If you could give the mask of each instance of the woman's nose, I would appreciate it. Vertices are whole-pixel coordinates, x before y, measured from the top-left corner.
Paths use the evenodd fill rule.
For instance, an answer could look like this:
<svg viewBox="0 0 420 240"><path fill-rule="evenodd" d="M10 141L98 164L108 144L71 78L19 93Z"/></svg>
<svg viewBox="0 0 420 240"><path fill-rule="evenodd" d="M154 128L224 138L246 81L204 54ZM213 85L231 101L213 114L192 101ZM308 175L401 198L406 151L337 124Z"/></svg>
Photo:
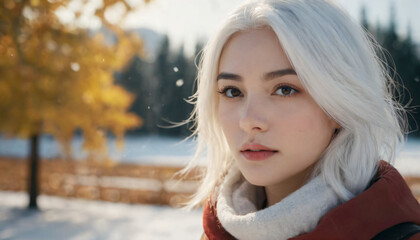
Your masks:
<svg viewBox="0 0 420 240"><path fill-rule="evenodd" d="M254 134L258 132L263 132L267 131L268 127L268 125L265 111L267 110L266 106L264 106L264 103L260 101L252 100L254 101L248 101L245 107L244 108L243 113L240 119L240 123L239 124L241 129L249 134Z"/></svg>

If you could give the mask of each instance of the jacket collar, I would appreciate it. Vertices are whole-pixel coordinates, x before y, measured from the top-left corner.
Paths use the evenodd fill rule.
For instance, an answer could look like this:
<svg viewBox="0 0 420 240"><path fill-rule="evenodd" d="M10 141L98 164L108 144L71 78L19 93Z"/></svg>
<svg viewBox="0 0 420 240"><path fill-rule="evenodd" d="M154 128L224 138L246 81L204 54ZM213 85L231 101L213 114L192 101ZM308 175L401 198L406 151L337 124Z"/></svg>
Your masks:
<svg viewBox="0 0 420 240"><path fill-rule="evenodd" d="M323 217L314 231L310 233L302 235L292 239L297 240L313 239L317 236L323 236L323 239L370 239L380 232L394 225L405 222L413 222L420 225L420 206L402 177L395 168L385 161L380 161L377 177L373 180L373 184L366 190L359 195L336 208L332 210Z"/></svg>

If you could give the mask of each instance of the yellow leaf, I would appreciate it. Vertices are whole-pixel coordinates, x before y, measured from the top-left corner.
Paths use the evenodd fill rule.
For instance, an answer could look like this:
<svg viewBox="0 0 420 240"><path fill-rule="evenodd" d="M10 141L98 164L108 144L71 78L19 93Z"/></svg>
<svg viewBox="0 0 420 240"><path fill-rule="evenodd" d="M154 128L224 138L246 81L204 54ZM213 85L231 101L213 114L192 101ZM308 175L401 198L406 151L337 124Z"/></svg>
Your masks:
<svg viewBox="0 0 420 240"><path fill-rule="evenodd" d="M40 4L40 0L30 0L31 7L32 6L36 7Z"/></svg>

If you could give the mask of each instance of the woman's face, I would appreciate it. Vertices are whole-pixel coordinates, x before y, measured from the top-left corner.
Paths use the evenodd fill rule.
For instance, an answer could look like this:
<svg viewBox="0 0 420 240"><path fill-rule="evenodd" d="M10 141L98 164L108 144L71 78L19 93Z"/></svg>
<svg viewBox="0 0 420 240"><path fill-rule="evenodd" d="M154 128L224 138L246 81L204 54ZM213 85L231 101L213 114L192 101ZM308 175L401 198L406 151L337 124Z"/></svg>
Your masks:
<svg viewBox="0 0 420 240"><path fill-rule="evenodd" d="M287 183L300 187L304 182L305 178L331 141L335 129L340 127L325 114L304 88L282 49L277 37L271 29L265 28L237 33L230 38L222 52L219 64L217 83L219 98L218 116L231 151L241 172L250 183L261 186L274 186Z"/></svg>

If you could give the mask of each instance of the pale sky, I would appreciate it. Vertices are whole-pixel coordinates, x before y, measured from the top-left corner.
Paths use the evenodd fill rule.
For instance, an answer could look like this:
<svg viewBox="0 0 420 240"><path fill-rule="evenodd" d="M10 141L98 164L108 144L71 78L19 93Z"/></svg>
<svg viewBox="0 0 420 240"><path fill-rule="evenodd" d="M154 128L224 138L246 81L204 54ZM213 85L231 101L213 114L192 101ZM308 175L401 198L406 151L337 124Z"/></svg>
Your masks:
<svg viewBox="0 0 420 240"><path fill-rule="evenodd" d="M206 39L215 31L229 12L244 0L153 0L149 5L140 7L138 11L127 19L125 27L145 27L150 28L160 33L167 33L176 46L183 42L186 46L186 50L191 52L197 39ZM391 2L395 3L399 33L406 35L408 21L411 23L413 37L416 42L420 42L420 0L337 0L340 5L349 12L352 17L359 21L360 17L360 9L362 5L366 5L369 21L375 25L378 21L383 26L387 26L389 19Z"/></svg>

